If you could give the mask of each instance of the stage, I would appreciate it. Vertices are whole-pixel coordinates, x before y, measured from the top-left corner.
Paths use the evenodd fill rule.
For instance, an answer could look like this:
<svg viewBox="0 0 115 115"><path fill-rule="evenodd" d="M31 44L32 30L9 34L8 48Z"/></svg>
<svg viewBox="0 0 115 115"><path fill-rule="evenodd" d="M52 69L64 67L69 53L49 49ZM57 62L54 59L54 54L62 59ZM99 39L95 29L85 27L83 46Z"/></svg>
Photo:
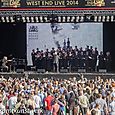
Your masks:
<svg viewBox="0 0 115 115"><path fill-rule="evenodd" d="M88 79L93 79L97 76L99 76L104 79L110 79L108 78L115 79L115 73L97 73L99 72L95 73L46 73L48 72L44 73L39 73L31 71L27 71L23 73L9 72L0 72L0 75L2 75L6 78L10 77L15 78L19 78L24 77L24 74L29 76L27 77L31 79L33 78L36 79L40 78L38 79L47 78L45 77L49 78L53 78L51 77L56 78L63 79L67 79L71 78L76 77L77 80L81 79L80 78L80 74L83 74L85 78L86 77Z"/></svg>

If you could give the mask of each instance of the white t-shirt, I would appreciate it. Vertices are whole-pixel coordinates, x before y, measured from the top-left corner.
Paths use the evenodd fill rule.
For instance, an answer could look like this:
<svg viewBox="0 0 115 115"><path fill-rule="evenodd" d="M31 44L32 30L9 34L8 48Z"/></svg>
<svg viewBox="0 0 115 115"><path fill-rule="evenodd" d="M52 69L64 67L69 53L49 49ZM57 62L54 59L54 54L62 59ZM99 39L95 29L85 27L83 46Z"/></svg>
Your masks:
<svg viewBox="0 0 115 115"><path fill-rule="evenodd" d="M109 104L109 109L111 114L114 115L115 115L115 100L113 101Z"/></svg>
<svg viewBox="0 0 115 115"><path fill-rule="evenodd" d="M1 102L0 104L0 115L4 115L5 113L5 107Z"/></svg>
<svg viewBox="0 0 115 115"><path fill-rule="evenodd" d="M33 96L35 103L35 108L40 108L41 104L41 99L38 95L34 95L34 98Z"/></svg>
<svg viewBox="0 0 115 115"><path fill-rule="evenodd" d="M10 96L10 100L9 98L8 103L9 109L13 109L15 106L17 102L17 97L15 96L11 97Z"/></svg>

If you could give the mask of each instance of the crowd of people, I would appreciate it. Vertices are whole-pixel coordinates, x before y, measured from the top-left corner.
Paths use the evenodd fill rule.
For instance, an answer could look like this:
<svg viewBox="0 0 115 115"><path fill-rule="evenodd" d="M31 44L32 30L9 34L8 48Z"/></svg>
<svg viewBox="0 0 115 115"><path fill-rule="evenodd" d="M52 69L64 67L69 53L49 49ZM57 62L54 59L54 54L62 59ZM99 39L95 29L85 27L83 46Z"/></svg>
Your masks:
<svg viewBox="0 0 115 115"><path fill-rule="evenodd" d="M96 47L94 48L91 46L85 46L87 47L83 49L82 47L78 48L76 45L75 48L72 48L72 47L68 45L62 48L60 47L56 48L58 49L52 48L51 50L47 49L45 50L47 51L39 50L39 48L38 48L35 50L34 48L31 53L32 58L33 66L35 66L39 69L45 69L47 71L54 72L58 72L62 69L67 69L71 72L77 71L79 69L86 69L86 71L93 72L98 71L100 69L106 69L108 72L111 71L111 56L110 52L106 52L104 53L101 51L100 53Z"/></svg>
<svg viewBox="0 0 115 115"><path fill-rule="evenodd" d="M28 75L25 75L21 78L12 78L10 77L7 79L2 76L0 78L0 115L115 115L115 80L110 78L111 79L103 79L99 76L97 76L93 79L87 80L89 79L85 78L83 74L78 77L79 79L75 77L67 79L52 78L33 79L29 79Z"/></svg>

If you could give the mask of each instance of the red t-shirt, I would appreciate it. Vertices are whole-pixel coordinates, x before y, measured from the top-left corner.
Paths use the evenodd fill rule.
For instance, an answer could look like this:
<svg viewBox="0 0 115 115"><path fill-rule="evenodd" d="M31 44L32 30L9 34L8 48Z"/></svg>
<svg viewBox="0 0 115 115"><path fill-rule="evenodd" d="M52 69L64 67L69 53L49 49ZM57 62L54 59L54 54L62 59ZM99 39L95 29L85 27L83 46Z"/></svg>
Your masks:
<svg viewBox="0 0 115 115"><path fill-rule="evenodd" d="M51 103L54 98L52 97L54 96L49 95L49 96L45 98L45 102L47 103L46 110L51 110L52 108L52 107Z"/></svg>

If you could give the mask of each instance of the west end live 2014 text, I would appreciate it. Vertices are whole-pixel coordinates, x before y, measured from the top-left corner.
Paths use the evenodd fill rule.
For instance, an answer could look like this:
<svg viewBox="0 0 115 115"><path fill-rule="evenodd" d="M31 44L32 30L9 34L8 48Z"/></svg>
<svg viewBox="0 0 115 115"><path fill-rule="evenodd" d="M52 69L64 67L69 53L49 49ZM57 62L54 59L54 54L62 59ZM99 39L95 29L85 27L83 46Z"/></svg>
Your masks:
<svg viewBox="0 0 115 115"><path fill-rule="evenodd" d="M68 1L62 0L49 0L45 1L47 0L41 1L43 0L38 0L36 1L27 1L26 4L28 6L60 6L58 7L63 6L61 7L70 6L78 6L78 0L66 0Z"/></svg>

